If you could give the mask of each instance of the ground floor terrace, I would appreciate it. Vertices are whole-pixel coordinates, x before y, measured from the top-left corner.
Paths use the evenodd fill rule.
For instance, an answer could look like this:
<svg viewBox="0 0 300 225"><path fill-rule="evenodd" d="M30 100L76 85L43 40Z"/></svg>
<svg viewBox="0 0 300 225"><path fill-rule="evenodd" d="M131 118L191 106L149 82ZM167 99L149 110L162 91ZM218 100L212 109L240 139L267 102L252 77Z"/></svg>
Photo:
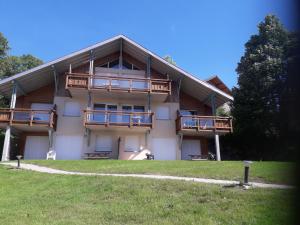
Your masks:
<svg viewBox="0 0 300 225"><path fill-rule="evenodd" d="M83 130L82 133L65 134L49 130L41 130L37 129L33 131L29 130L22 130L12 127L11 131L9 157L11 159L15 159L16 155L21 155L25 160L40 159L48 159L50 150L55 153L54 159L63 160L98 159L142 160L145 159L150 155L156 160L204 160L208 158L208 152L215 150L208 144L214 140L212 137L194 136L183 135L179 134L173 137L163 137L157 136L149 130L143 131L137 131L134 129L125 128L117 130L111 129Z"/></svg>

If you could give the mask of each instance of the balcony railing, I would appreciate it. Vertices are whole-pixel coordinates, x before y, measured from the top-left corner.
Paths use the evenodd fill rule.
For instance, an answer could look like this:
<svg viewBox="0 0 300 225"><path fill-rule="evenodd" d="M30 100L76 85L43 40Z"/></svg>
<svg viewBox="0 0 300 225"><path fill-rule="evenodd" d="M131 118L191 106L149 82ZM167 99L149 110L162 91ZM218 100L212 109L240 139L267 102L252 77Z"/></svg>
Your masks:
<svg viewBox="0 0 300 225"><path fill-rule="evenodd" d="M144 127L153 128L153 117L154 113L150 112L129 112L119 111L97 110L85 110L84 113L84 126L93 125L103 125L107 127L112 126L136 127Z"/></svg>
<svg viewBox="0 0 300 225"><path fill-rule="evenodd" d="M38 110L28 109L18 108L12 109L4 108L0 108L0 123L6 123L10 125L19 125L40 126L46 126L51 128L56 129L57 115L55 109L49 110Z"/></svg>
<svg viewBox="0 0 300 225"><path fill-rule="evenodd" d="M186 115L178 115L176 121L176 131L190 130L201 131L210 131L208 130L215 131L232 132L232 119L229 117L208 116L206 116Z"/></svg>
<svg viewBox="0 0 300 225"><path fill-rule="evenodd" d="M125 92L133 92L150 93L171 94L171 80L161 79L139 78L120 77L110 76L93 75L74 73L68 73L66 76L66 89L73 88L85 89L92 90L101 90Z"/></svg>

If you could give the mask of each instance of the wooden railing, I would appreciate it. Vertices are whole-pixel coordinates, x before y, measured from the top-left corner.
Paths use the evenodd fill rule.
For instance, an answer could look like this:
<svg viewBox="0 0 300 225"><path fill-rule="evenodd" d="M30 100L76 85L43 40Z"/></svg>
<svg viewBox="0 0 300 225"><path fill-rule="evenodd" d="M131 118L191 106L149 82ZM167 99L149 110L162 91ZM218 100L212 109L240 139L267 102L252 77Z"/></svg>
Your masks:
<svg viewBox="0 0 300 225"><path fill-rule="evenodd" d="M217 131L232 132L232 118L230 117L207 116L185 115L178 115L176 121L176 131L189 130L203 131L208 130Z"/></svg>
<svg viewBox="0 0 300 225"><path fill-rule="evenodd" d="M67 73L66 78L66 89L72 88L76 88L92 90L101 90L125 92L135 92L150 93L171 94L171 81L166 79L160 79L140 78L120 77L112 76L90 75L82 73L83 74L77 73Z"/></svg>
<svg viewBox="0 0 300 225"><path fill-rule="evenodd" d="M153 117L154 113L150 112L129 112L119 111L97 110L84 110L84 126L91 125L104 125L108 127L109 126L117 126L138 127L146 127L153 128Z"/></svg>
<svg viewBox="0 0 300 225"><path fill-rule="evenodd" d="M55 109L49 110L38 110L19 108L12 109L6 108L0 108L0 123L7 123L10 125L19 125L40 126L47 126L51 128L56 129L57 117L56 111Z"/></svg>

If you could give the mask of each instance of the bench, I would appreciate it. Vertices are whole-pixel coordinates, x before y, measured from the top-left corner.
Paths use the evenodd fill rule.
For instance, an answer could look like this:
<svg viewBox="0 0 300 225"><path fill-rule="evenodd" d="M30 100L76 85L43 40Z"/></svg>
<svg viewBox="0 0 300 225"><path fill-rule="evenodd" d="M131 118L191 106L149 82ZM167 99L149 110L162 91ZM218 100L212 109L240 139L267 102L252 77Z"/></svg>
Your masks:
<svg viewBox="0 0 300 225"><path fill-rule="evenodd" d="M85 155L84 159L108 159L112 158L110 156L111 152L109 151L105 152L97 152L89 153L85 153L86 157Z"/></svg>
<svg viewBox="0 0 300 225"><path fill-rule="evenodd" d="M207 160L207 158L203 158L202 155L189 154L191 155L189 155L191 158L191 160Z"/></svg>

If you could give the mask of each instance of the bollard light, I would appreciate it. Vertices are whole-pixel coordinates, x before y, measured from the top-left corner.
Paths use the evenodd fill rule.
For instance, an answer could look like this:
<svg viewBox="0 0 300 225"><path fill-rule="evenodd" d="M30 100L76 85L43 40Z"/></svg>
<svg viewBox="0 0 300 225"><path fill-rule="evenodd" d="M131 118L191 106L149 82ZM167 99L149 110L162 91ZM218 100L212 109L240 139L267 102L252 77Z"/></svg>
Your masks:
<svg viewBox="0 0 300 225"><path fill-rule="evenodd" d="M16 157L18 161L17 169L18 168L19 170L20 166L20 161L22 157L22 155L17 155Z"/></svg>
<svg viewBox="0 0 300 225"><path fill-rule="evenodd" d="M249 177L249 172L250 164L253 162L251 161L244 161L244 185L249 185L248 181Z"/></svg>

